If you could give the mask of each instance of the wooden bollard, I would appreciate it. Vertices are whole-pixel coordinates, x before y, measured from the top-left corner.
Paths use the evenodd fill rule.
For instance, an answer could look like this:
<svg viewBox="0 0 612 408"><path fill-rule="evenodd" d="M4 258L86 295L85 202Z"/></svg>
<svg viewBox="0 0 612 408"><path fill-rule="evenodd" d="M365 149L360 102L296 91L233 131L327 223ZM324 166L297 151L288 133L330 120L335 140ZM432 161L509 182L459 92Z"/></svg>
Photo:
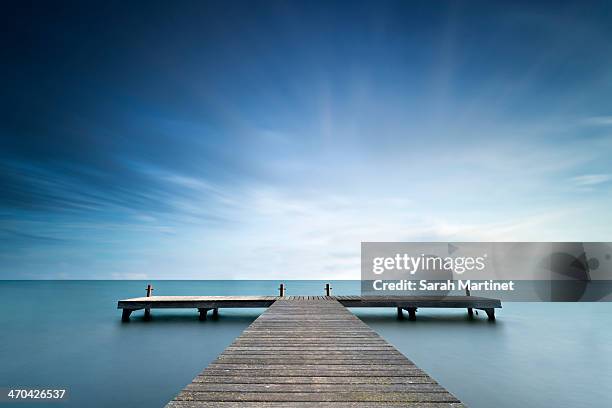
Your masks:
<svg viewBox="0 0 612 408"><path fill-rule="evenodd" d="M327 296L331 296L331 291L332 289L329 283L326 283L325 289L326 295Z"/></svg>
<svg viewBox="0 0 612 408"><path fill-rule="evenodd" d="M148 284L146 290L146 297L151 297L152 293L153 289L154 290L151 284ZM144 316L145 320L150 320L151 316L150 312L150 308L145 308L145 312Z"/></svg>
<svg viewBox="0 0 612 408"><path fill-rule="evenodd" d="M279 295L280 297L284 297L285 295L285 286L282 282L279 287Z"/></svg>

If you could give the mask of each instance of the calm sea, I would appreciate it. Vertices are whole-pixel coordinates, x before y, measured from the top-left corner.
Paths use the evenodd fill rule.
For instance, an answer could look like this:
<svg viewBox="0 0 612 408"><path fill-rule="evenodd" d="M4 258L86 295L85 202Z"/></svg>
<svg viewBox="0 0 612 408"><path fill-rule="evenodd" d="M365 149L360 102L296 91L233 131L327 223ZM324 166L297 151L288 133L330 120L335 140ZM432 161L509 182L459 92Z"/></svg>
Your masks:
<svg viewBox="0 0 612 408"><path fill-rule="evenodd" d="M130 323L122 324L116 305L118 299L143 296L147 281L0 281L0 387L43 387L68 388L70 396L67 401L51 405L58 407L161 407L210 362L261 313L262 309L221 309L219 321L198 322L196 310L168 311L153 310L153 322L143 322L141 312L135 312ZM395 309L354 309L358 316L470 407L612 407L612 303L505 303L494 323L490 323L481 315L479 319L468 321L463 310L419 310L417 322L395 320ZM277 293L278 281L152 281L156 295L273 295ZM287 294L323 294L324 281L287 281ZM332 281L334 294L359 294L359 281ZM19 407L50 405L18 403Z"/></svg>

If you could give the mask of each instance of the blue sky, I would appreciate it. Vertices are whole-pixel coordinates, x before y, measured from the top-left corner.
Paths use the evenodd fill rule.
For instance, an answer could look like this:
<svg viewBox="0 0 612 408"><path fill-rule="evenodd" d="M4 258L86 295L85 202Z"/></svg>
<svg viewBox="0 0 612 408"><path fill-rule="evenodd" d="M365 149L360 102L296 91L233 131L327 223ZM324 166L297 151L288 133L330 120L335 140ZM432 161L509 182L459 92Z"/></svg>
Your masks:
<svg viewBox="0 0 612 408"><path fill-rule="evenodd" d="M612 11L607 3L377 2L230 1L226 2L55 4L21 5L3 13L2 66L3 89L0 128L0 279L124 279L128 278L205 279L358 279L360 241L468 240L531 241L611 241L612 161Z"/></svg>

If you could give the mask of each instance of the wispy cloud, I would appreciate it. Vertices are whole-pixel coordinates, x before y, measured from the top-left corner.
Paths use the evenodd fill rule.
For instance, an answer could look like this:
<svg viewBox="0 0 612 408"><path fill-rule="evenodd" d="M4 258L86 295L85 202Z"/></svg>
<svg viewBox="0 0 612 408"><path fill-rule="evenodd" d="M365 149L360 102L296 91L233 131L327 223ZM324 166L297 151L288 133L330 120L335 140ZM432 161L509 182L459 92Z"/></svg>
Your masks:
<svg viewBox="0 0 612 408"><path fill-rule="evenodd" d="M578 186L592 186L600 184L605 183L612 180L612 174L587 174L570 178L571 182Z"/></svg>
<svg viewBox="0 0 612 408"><path fill-rule="evenodd" d="M612 126L612 116L595 116L593 117L589 117L583 120L583 124L584 123L588 125L599 126Z"/></svg>
<svg viewBox="0 0 612 408"><path fill-rule="evenodd" d="M425 240L588 240L609 236L612 171L612 139L605 137L612 120L602 109L608 102L612 46L609 40L610 13L577 8L533 11L530 5L508 7L470 2L446 15L442 8L423 3L419 12L400 6L346 7L345 2L281 5L267 1L254 13L212 2L179 2L169 19L164 7L125 9L122 24L101 25L70 9L51 24L38 24L36 41L28 43L28 51L7 59L11 72L19 72L3 90L12 108L0 126L0 277L137 278L357 278L360 241ZM128 48L114 49L107 39L116 39ZM29 30L12 37L31 39ZM57 36L58 25L71 35ZM45 66L30 76L31 67Z"/></svg>

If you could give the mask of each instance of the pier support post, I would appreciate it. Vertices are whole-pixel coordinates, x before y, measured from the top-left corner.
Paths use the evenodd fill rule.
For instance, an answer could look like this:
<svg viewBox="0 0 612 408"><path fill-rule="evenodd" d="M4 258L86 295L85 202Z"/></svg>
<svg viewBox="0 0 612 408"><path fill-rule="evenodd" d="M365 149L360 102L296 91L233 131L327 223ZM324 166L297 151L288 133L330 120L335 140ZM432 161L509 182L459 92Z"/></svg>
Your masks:
<svg viewBox="0 0 612 408"><path fill-rule="evenodd" d="M397 317L399 320L403 320L404 316L403 313L403 309L401 307L397 307Z"/></svg>
<svg viewBox="0 0 612 408"><path fill-rule="evenodd" d="M468 307L467 309L468 315L471 319L473 316L473 308ZM465 293L466 291L466 296L470 296L470 289L467 287L466 286Z"/></svg>
<svg viewBox="0 0 612 408"><path fill-rule="evenodd" d="M495 309L493 308L485 308L487 309L483 309L487 315L489 321L495 321Z"/></svg>
<svg viewBox="0 0 612 408"><path fill-rule="evenodd" d="M130 316L133 310L131 309L122 309L122 321L125 322L129 322L130 318Z"/></svg>
<svg viewBox="0 0 612 408"><path fill-rule="evenodd" d="M284 283L281 283L279 287L279 295L280 297L284 297L285 295L285 287Z"/></svg>
<svg viewBox="0 0 612 408"><path fill-rule="evenodd" d="M414 321L416 320L416 314L417 308L413 307L408 307L407 310L409 314L409 320Z"/></svg>
<svg viewBox="0 0 612 408"><path fill-rule="evenodd" d="M206 321L207 319L207 312L211 309L203 308L198 308L199 314L199 320L202 321Z"/></svg>
<svg viewBox="0 0 612 408"><path fill-rule="evenodd" d="M329 283L326 283L325 290L326 296L331 296L331 291L332 289Z"/></svg>
<svg viewBox="0 0 612 408"><path fill-rule="evenodd" d="M213 319L217 319L218 317L218 308L214 308L212 314Z"/></svg>

